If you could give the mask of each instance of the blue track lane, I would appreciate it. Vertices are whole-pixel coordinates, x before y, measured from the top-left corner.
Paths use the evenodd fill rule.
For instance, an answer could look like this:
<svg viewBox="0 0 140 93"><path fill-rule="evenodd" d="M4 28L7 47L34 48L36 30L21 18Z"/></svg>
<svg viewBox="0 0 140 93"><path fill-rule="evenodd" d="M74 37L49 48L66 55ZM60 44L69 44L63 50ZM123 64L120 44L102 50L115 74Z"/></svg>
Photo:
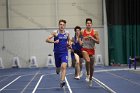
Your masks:
<svg viewBox="0 0 140 93"><path fill-rule="evenodd" d="M0 93L33 93L31 92L35 89L35 92L36 93L70 93L68 88L66 85L66 87L61 89L59 84L60 82L60 75L55 74L55 68L24 68L22 69L0 69L0 89L2 89L2 91ZM99 80L105 84L118 93L139 93L140 91L140 74L137 74L131 71L108 71L106 72L95 72L94 76ZM97 83L93 82L93 87L89 87L87 82L85 80L85 75L79 80L75 80L74 77L74 69L72 68L68 68L67 71L67 79L71 89L73 93L109 93L108 91L104 89L100 86ZM96 67L95 69L96 71L101 70L111 69L114 67L101 67L103 68ZM20 76L22 76L15 81L16 82L10 83L14 80ZM40 79L42 75L43 75L42 79L40 81ZM85 72L85 69L82 70ZM37 85L37 83L39 83L38 86ZM37 86L36 90L35 88L36 86Z"/></svg>
<svg viewBox="0 0 140 93"><path fill-rule="evenodd" d="M108 85L108 86L114 90L118 93L139 93L140 89L140 82L139 84L140 80L140 75L133 73L131 73L127 71L116 71L114 72L107 72L95 73L95 77L99 79L101 81Z"/></svg>

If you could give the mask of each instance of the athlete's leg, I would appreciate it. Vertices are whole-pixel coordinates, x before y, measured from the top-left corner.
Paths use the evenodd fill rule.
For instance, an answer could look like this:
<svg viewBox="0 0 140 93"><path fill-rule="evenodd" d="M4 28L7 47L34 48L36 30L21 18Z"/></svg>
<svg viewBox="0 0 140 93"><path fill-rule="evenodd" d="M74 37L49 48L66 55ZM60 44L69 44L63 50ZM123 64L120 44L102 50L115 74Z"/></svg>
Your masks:
<svg viewBox="0 0 140 93"><path fill-rule="evenodd" d="M89 81L90 69L90 59L89 55L86 51L82 51L83 57L84 58L86 62L85 61L86 71L86 81Z"/></svg>
<svg viewBox="0 0 140 93"><path fill-rule="evenodd" d="M66 73L67 63L63 62L62 61L61 68L61 81L64 81L65 79Z"/></svg>
<svg viewBox="0 0 140 93"><path fill-rule="evenodd" d="M90 66L89 62L90 64L90 59L89 55L86 51L82 51L83 57L85 59L86 63L85 63L87 74L88 75L90 74L90 70L89 67L90 69L89 65Z"/></svg>
<svg viewBox="0 0 140 93"><path fill-rule="evenodd" d="M56 72L58 75L60 73L60 69L61 65L60 55L55 53L54 54L55 60Z"/></svg>
<svg viewBox="0 0 140 93"><path fill-rule="evenodd" d="M68 59L68 53L63 53L65 54L61 54L61 63L62 61L61 66L61 78L59 79L61 79L60 83L60 87L63 87L65 84L66 71L67 67Z"/></svg>
<svg viewBox="0 0 140 93"><path fill-rule="evenodd" d="M83 64L83 58L80 58L80 71L82 71L82 66L83 68L82 62Z"/></svg>
<svg viewBox="0 0 140 93"><path fill-rule="evenodd" d="M75 53L74 52L75 60L76 60L75 67L76 76L75 79L80 79L80 64L79 60L80 62L79 56Z"/></svg>
<svg viewBox="0 0 140 93"><path fill-rule="evenodd" d="M75 67L75 59L74 54L75 53L71 52L71 58L72 62L71 66L74 67Z"/></svg>
<svg viewBox="0 0 140 93"><path fill-rule="evenodd" d="M83 58L84 58L86 62L90 62L90 58L88 52L86 51L82 51Z"/></svg>
<svg viewBox="0 0 140 93"><path fill-rule="evenodd" d="M88 79L92 80L93 75L94 71L94 62L95 64L94 60L95 62L95 58L96 57L92 56L90 58L90 78Z"/></svg>
<svg viewBox="0 0 140 93"><path fill-rule="evenodd" d="M63 62L62 61L61 68L61 74L60 87L63 88L61 87L65 86L65 79L66 73L67 63Z"/></svg>
<svg viewBox="0 0 140 93"><path fill-rule="evenodd" d="M92 79L94 71L94 58L95 60L94 56L90 56L90 71L89 84L90 88L92 85L92 81L93 83Z"/></svg>
<svg viewBox="0 0 140 93"><path fill-rule="evenodd" d="M90 71L90 62L86 62L85 64L86 68L86 81L88 82L89 81Z"/></svg>
<svg viewBox="0 0 140 93"><path fill-rule="evenodd" d="M79 54L78 54L80 58L80 71L82 71L82 65L84 61L83 56L81 51L79 51Z"/></svg>
<svg viewBox="0 0 140 93"><path fill-rule="evenodd" d="M83 73L82 71L84 59L82 58L80 58L80 77L82 77Z"/></svg>

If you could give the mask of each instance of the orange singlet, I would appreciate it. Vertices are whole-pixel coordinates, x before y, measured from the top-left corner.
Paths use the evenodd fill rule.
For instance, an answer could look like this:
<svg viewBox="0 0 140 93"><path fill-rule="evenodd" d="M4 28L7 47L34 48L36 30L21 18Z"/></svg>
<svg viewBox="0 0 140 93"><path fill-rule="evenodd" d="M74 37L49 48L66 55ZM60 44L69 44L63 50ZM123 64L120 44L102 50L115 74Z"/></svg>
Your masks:
<svg viewBox="0 0 140 93"><path fill-rule="evenodd" d="M82 51L86 51L89 55L94 55L95 53L95 48L94 50L95 45L95 41L90 38L84 38L85 37L91 36L94 37L94 30L92 29L90 33L87 33L86 28L83 33L83 41Z"/></svg>

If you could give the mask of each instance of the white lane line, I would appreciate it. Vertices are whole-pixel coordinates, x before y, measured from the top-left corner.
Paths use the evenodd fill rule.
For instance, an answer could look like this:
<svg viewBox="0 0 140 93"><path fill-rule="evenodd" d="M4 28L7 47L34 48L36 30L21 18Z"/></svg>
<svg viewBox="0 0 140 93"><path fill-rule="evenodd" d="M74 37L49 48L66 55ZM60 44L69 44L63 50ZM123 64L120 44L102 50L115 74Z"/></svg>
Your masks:
<svg viewBox="0 0 140 93"><path fill-rule="evenodd" d="M126 68L118 69L120 68L116 69L109 69L101 70L97 70L93 71L96 73L105 72L109 72L122 71L140 71L140 68L135 69L137 70ZM74 73L69 73L66 75L72 75Z"/></svg>
<svg viewBox="0 0 140 93"><path fill-rule="evenodd" d="M72 93L73 93L70 86L68 81L66 77L65 76L65 80L68 87L69 92Z"/></svg>
<svg viewBox="0 0 140 93"><path fill-rule="evenodd" d="M1 87L0 92L13 83L21 77L20 75L19 77L18 77L8 84L2 88Z"/></svg>
<svg viewBox="0 0 140 93"><path fill-rule="evenodd" d="M136 71L140 70L140 68L135 69L137 70L126 68L117 68L119 69L115 68L117 69L111 69L99 70L93 71L96 72L103 72L116 71Z"/></svg>
<svg viewBox="0 0 140 93"><path fill-rule="evenodd" d="M93 78L95 82L105 89L109 91L111 93L118 93L116 92L112 89L102 82L95 78Z"/></svg>
<svg viewBox="0 0 140 93"><path fill-rule="evenodd" d="M103 72L116 71L125 71L129 70L127 71L132 70L127 68L123 68L121 69L111 69L99 70L93 71L96 72Z"/></svg>
<svg viewBox="0 0 140 93"><path fill-rule="evenodd" d="M44 76L45 75L42 75L36 85L33 91L31 92L34 93L35 93L36 90L39 85L39 84Z"/></svg>
<svg viewBox="0 0 140 93"><path fill-rule="evenodd" d="M40 72L36 72L36 73L28 83L21 92L21 93L25 93L24 92L26 89L35 78L38 74Z"/></svg>

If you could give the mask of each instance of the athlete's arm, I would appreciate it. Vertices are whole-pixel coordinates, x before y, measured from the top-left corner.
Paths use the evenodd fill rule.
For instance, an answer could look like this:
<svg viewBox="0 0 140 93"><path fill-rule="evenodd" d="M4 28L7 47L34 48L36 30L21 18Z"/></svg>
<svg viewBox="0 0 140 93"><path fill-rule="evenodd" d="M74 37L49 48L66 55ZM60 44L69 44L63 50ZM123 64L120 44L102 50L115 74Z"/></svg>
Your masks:
<svg viewBox="0 0 140 93"><path fill-rule="evenodd" d="M93 32L95 33L94 36L95 37L91 37L95 42L95 43L99 44L99 35L97 31Z"/></svg>
<svg viewBox="0 0 140 93"><path fill-rule="evenodd" d="M83 35L84 30L83 29L80 33L80 35L78 37L78 41L81 46L83 44L83 40L82 42L81 38Z"/></svg>
<svg viewBox="0 0 140 93"><path fill-rule="evenodd" d="M68 48L71 49L72 53L73 52L72 45L74 41L73 42L73 38L71 38L70 41L70 45L68 45Z"/></svg>
<svg viewBox="0 0 140 93"><path fill-rule="evenodd" d="M53 42L52 37L53 39L56 34L56 32L52 32L51 35L50 34L46 40L47 43L58 43L60 41L58 40L54 41Z"/></svg>
<svg viewBox="0 0 140 93"><path fill-rule="evenodd" d="M68 46L72 45L71 44L70 34L68 32Z"/></svg>
<svg viewBox="0 0 140 93"><path fill-rule="evenodd" d="M74 37L72 37L71 41L73 44L74 40Z"/></svg>

